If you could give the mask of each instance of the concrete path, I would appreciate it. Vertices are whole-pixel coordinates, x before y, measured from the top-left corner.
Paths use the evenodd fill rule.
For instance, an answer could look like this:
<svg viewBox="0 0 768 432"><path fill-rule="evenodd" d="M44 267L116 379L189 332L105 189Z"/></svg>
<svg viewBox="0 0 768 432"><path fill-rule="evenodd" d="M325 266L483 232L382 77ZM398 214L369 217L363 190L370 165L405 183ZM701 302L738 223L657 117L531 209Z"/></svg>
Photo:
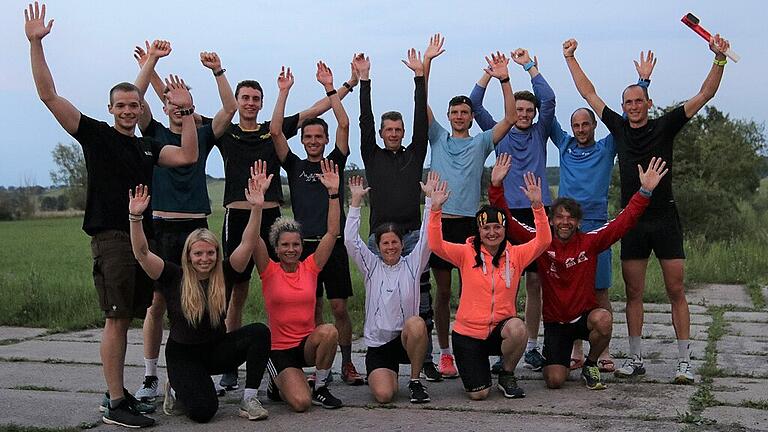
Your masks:
<svg viewBox="0 0 768 432"><path fill-rule="evenodd" d="M768 430L768 310L755 310L744 286L708 285L688 293L692 313L691 338L692 359L696 372L696 384L692 386L671 385L677 353L668 305L648 304L645 309L644 342L647 376L632 382L620 381L608 374L603 374L609 388L604 391L589 391L582 384L577 371L571 372L571 379L562 390L547 390L540 375L519 367L516 372L527 395L525 399L507 400L495 389L488 401L471 402L465 396L459 379L427 384L432 403L417 406L409 403L407 397L407 366L400 369L400 396L394 404L380 406L374 402L366 386L350 387L335 380L330 389L346 403L344 408L333 412L314 407L306 414L292 414L285 405L264 402L271 415L267 421L252 424L237 417L237 405L243 391L232 391L220 399L220 410L210 425L195 425L185 418L154 414L158 422L155 431L168 431L184 429L204 431L273 430L277 431L444 430L540 430L563 431L612 430L622 431ZM99 363L99 330L52 334L43 329L1 327L0 332L0 431L10 424L74 431L82 428L115 429L102 424L97 408L105 387ZM140 330L130 330L125 385L133 391L144 378ZM615 303L615 327L611 350L619 366L629 351L623 304ZM364 371L364 347L359 339L353 346L354 361L359 371ZM164 360L161 355L161 379L165 379ZM241 384L245 373L241 368Z"/></svg>

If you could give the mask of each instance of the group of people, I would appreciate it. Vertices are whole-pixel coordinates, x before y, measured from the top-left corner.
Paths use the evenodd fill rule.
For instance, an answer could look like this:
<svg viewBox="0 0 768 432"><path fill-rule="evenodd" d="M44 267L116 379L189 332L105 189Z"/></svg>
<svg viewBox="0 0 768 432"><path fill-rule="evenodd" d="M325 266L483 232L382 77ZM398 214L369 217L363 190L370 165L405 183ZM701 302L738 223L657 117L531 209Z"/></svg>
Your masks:
<svg viewBox="0 0 768 432"><path fill-rule="evenodd" d="M555 94L526 49L486 56L488 66L469 96L456 96L448 102L447 129L436 118L427 100L431 62L443 53L444 37L434 34L423 54L411 48L403 62L414 74L414 108L411 144L404 147L405 127L402 114L393 110L382 114L378 134L385 146L379 147L371 100L370 58L354 54L350 78L336 89L331 68L318 61L316 78L326 95L304 111L285 117L285 105L294 80L290 68L282 68L277 78L278 94L271 122L257 122L265 94L257 80L240 81L233 93L217 53L201 52L200 60L213 74L222 104L212 119L198 114L186 83L174 74L164 80L154 71L159 60L172 52L170 42L158 40L134 50L140 70L134 83L120 83L111 89L108 103L115 125L90 119L57 93L41 44L54 23L45 21L45 6L36 2L24 10L33 76L40 98L64 129L82 145L88 173L87 205L82 229L91 236L94 281L106 319L100 350L107 390L103 403L103 422L131 427L152 426L153 400L164 392L163 411L206 423L217 413L219 393L239 388L237 367L246 364L245 384L238 414L253 421L268 417L256 394L266 370L268 399L285 401L293 411L304 412L313 404L336 409L343 403L328 390L335 353L341 350L341 380L353 386L366 382L351 361L351 324L346 301L353 294L349 260L359 268L365 287L365 364L370 391L377 402L386 403L397 397L399 364L410 364L410 401L417 404L431 401L421 377L429 381L460 377L470 399L487 398L495 371L504 397L525 397L513 371L522 358L532 370L542 370L548 388L560 388L572 369L579 369L588 388L602 390L601 371L629 378L645 374L641 346L643 281L651 250L659 260L670 300L679 353L674 382L693 383L689 349L690 320L683 288L684 257L681 228L671 188L672 151L675 135L717 92L729 43L718 35L709 42L716 59L698 93L674 110L650 120L648 86L656 60L650 51L635 63L640 80L623 90L621 116L607 107L575 58L576 40L563 43L563 55L577 89L591 108L578 108L570 117L573 137L563 130L555 116ZM616 369L608 351L613 321L607 290L612 280L610 246L620 239L631 357ZM360 85L360 150L367 178L349 178L350 207L345 217L345 164L349 154L349 120L341 100ZM127 330L132 318L144 318L145 380L135 397L122 386ZM206 160L214 146L221 152L225 167L224 218L221 241L209 230L206 218L211 212L205 177ZM260 277L268 324L241 324L253 268ZM550 138L560 151L560 197L552 201L545 173L546 143ZM619 159L622 212L608 222L607 193L615 156ZM499 80L505 113L498 122L483 106L483 96L492 78ZM165 312L171 325L165 352L168 380L161 391L157 369ZM530 74L533 92L511 90L509 71L510 60ZM483 164L492 151L497 153L488 194L491 205L480 206ZM169 126L154 119L144 96L150 84L162 102ZM286 171L294 218L281 217L280 167ZM451 271L458 268L462 290L450 333ZM318 116L330 109L337 123L334 148L327 154L328 124ZM360 236L361 206L368 196L370 234ZM524 321L516 309L518 284L524 276L526 293ZM306 156L293 154L287 140L299 132ZM335 324L322 323L322 293L326 293ZM433 319L441 354L437 366L432 359ZM611 135L596 141L597 116L607 125ZM429 269L437 284L433 314ZM538 348L539 322L544 322L544 350ZM431 149L430 173L423 177L428 144ZM589 354L582 355L581 340L589 341ZM470 135L475 120L484 132ZM302 370L315 367L309 380Z"/></svg>

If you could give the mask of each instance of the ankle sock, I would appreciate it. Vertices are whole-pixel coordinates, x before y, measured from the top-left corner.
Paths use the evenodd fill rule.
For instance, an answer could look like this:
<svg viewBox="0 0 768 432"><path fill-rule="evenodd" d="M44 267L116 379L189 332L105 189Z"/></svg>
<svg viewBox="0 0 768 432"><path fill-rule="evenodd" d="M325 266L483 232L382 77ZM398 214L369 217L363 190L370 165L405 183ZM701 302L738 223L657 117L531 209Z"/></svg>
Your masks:
<svg viewBox="0 0 768 432"><path fill-rule="evenodd" d="M641 342L641 336L629 336L630 355L634 357L636 356L642 359Z"/></svg>
<svg viewBox="0 0 768 432"><path fill-rule="evenodd" d="M149 358L144 358L145 370L145 376L157 376L157 370L158 358L148 359Z"/></svg>
<svg viewBox="0 0 768 432"><path fill-rule="evenodd" d="M253 397L257 397L258 389L249 388L245 387L243 394L243 400L248 400Z"/></svg>
<svg viewBox="0 0 768 432"><path fill-rule="evenodd" d="M441 355L452 355L452 351L450 347L446 348L442 348L440 349L441 353Z"/></svg>
<svg viewBox="0 0 768 432"><path fill-rule="evenodd" d="M690 362L690 340L677 340L678 348L678 360Z"/></svg>
<svg viewBox="0 0 768 432"><path fill-rule="evenodd" d="M537 339L528 339L525 351L531 351L532 349L536 349L538 348L538 344Z"/></svg>
<svg viewBox="0 0 768 432"><path fill-rule="evenodd" d="M330 374L331 370L329 369L317 369L316 371L316 375L315 388L318 388L326 386L326 380Z"/></svg>

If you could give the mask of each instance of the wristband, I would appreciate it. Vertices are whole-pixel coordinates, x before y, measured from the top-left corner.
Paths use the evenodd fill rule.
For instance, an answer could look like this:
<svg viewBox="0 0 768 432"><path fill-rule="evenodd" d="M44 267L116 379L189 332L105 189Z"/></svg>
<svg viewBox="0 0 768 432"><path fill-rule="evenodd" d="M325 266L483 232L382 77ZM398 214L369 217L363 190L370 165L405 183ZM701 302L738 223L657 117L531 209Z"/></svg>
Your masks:
<svg viewBox="0 0 768 432"><path fill-rule="evenodd" d="M529 62L524 65L523 66L523 67L525 71L529 71L530 69L536 65L534 61L532 60L529 61Z"/></svg>
<svg viewBox="0 0 768 432"><path fill-rule="evenodd" d="M638 81L646 84L650 84L651 80L649 79L643 78L639 78Z"/></svg>
<svg viewBox="0 0 768 432"><path fill-rule="evenodd" d="M343 87L347 88L350 93L353 92L353 86L349 84L346 82L342 83Z"/></svg>
<svg viewBox="0 0 768 432"><path fill-rule="evenodd" d="M133 216L129 216L128 220L130 221L128 222L140 222L143 220L143 216L137 216L139 217Z"/></svg>
<svg viewBox="0 0 768 432"><path fill-rule="evenodd" d="M650 191L642 187L639 189L639 193L644 196L648 198L650 198L652 195L652 191Z"/></svg>
<svg viewBox="0 0 768 432"><path fill-rule="evenodd" d="M329 97L333 96L333 95L337 94L337 90L334 89L327 92L326 91L326 96Z"/></svg>
<svg viewBox="0 0 768 432"><path fill-rule="evenodd" d="M575 58L575 55L564 55L564 58Z"/></svg>
<svg viewBox="0 0 768 432"><path fill-rule="evenodd" d="M134 214L129 212L129 216L138 217L143 217L143 214Z"/></svg>
<svg viewBox="0 0 768 432"><path fill-rule="evenodd" d="M722 66L724 67L727 63L727 59L720 60L714 59L713 62L713 64L718 66Z"/></svg>
<svg viewBox="0 0 768 432"><path fill-rule="evenodd" d="M339 193L335 193L333 194L329 194L328 197L330 199L338 199L340 197Z"/></svg>
<svg viewBox="0 0 768 432"><path fill-rule="evenodd" d="M186 116L190 115L194 113L194 106L193 104L190 108L184 109L179 110L179 114L182 116Z"/></svg>
<svg viewBox="0 0 768 432"><path fill-rule="evenodd" d="M510 81L510 77L509 76L505 78L499 80L500 84L508 83Z"/></svg>
<svg viewBox="0 0 768 432"><path fill-rule="evenodd" d="M212 73L216 77L218 77L222 75L226 72L226 69L223 68L218 71Z"/></svg>

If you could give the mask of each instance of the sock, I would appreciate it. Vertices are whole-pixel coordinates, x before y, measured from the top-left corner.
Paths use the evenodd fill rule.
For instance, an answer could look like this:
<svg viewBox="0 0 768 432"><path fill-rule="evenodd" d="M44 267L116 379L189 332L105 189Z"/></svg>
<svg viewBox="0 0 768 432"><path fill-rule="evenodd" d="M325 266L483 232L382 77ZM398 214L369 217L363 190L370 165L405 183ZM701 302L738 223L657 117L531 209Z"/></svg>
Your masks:
<svg viewBox="0 0 768 432"><path fill-rule="evenodd" d="M325 382L331 371L330 369L317 369L316 371L316 375L315 388L318 388L326 386L326 382Z"/></svg>
<svg viewBox="0 0 768 432"><path fill-rule="evenodd" d="M247 386L244 390L243 395L243 400L248 400L257 396L258 390L259 389L247 388Z"/></svg>
<svg viewBox="0 0 768 432"><path fill-rule="evenodd" d="M120 405L125 398L123 397L124 398L115 399L111 399L109 403L110 408L113 409Z"/></svg>
<svg viewBox="0 0 768 432"><path fill-rule="evenodd" d="M145 376L157 376L157 370L158 358L151 359L145 358L144 357L145 371Z"/></svg>
<svg viewBox="0 0 768 432"><path fill-rule="evenodd" d="M590 367L598 365L596 364L598 363L594 360L590 360L588 357L587 359L585 359L584 365Z"/></svg>
<svg viewBox="0 0 768 432"><path fill-rule="evenodd" d="M342 363L347 363L351 362L351 345L339 345L342 356Z"/></svg>
<svg viewBox="0 0 768 432"><path fill-rule="evenodd" d="M641 336L629 336L630 353L632 357L636 356L642 359L641 342Z"/></svg>
<svg viewBox="0 0 768 432"><path fill-rule="evenodd" d="M529 351L533 349L537 349L538 348L538 344L537 339L528 339L526 347L526 351Z"/></svg>
<svg viewBox="0 0 768 432"><path fill-rule="evenodd" d="M441 353L441 355L452 355L452 351L450 347L446 348L442 348L440 349Z"/></svg>
<svg viewBox="0 0 768 432"><path fill-rule="evenodd" d="M685 361L690 362L690 353L689 349L690 345L690 340L677 340L678 346L678 359L681 361Z"/></svg>

